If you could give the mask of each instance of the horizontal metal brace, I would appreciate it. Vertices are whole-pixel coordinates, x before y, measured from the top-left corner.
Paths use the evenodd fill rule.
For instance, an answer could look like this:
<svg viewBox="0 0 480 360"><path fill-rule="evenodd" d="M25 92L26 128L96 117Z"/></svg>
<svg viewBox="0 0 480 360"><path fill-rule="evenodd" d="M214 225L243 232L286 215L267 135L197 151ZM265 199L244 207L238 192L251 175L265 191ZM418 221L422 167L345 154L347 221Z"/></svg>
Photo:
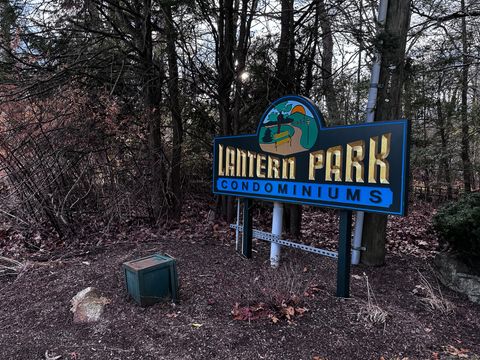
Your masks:
<svg viewBox="0 0 480 360"><path fill-rule="evenodd" d="M258 230L252 229L252 237L262 240L279 244L285 246L289 247L303 250L309 252L333 258L338 258L338 254L339 253L310 246L301 244L286 240L282 240L280 236ZM243 231L243 227L235 224L230 224L230 228L237 229L241 232Z"/></svg>
<svg viewBox="0 0 480 360"><path fill-rule="evenodd" d="M277 241L281 240L281 236L270 233L265 232L258 230L253 229L252 232L252 236L256 238L261 240L272 241ZM230 228L237 230L237 225L235 224L230 224ZM241 233L243 230L243 226L238 226L238 229Z"/></svg>

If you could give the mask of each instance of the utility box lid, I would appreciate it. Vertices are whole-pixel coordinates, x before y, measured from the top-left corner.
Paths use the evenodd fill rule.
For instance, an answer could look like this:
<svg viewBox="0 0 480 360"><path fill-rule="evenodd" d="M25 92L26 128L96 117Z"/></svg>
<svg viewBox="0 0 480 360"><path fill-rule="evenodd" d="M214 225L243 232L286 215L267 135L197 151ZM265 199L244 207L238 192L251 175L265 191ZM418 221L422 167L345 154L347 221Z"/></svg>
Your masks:
<svg viewBox="0 0 480 360"><path fill-rule="evenodd" d="M126 262L123 265L133 271L152 270L156 267L175 260L171 257L159 254L155 254L146 257Z"/></svg>
<svg viewBox="0 0 480 360"><path fill-rule="evenodd" d="M150 305L163 300L167 300L178 301L178 281L176 267L176 260L168 255L158 254L154 254L149 256L123 263L124 274L128 293L142 306Z"/></svg>

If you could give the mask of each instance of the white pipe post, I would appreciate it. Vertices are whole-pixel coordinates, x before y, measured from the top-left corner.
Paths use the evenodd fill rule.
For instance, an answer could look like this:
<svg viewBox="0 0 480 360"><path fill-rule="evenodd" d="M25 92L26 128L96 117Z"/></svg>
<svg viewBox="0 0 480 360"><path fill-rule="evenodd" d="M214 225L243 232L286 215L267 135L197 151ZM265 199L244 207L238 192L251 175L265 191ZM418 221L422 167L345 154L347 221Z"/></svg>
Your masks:
<svg viewBox="0 0 480 360"><path fill-rule="evenodd" d="M376 104L378 91L378 87L381 65L381 55L378 50L375 55L375 60L372 67L371 79L369 92L366 113L367 111L366 123L374 122ZM352 246L352 256L351 263L356 266L360 261L360 251L363 233L364 215L364 211L357 211L356 216L354 234ZM382 29L385 25L388 6L388 0L380 0L378 11L378 22ZM380 33L383 30L379 30Z"/></svg>
<svg viewBox="0 0 480 360"><path fill-rule="evenodd" d="M279 202L274 202L273 212L272 227L272 234L282 236L283 220L283 204ZM271 267L276 268L279 266L280 262L281 245L272 242L271 244L270 259Z"/></svg>

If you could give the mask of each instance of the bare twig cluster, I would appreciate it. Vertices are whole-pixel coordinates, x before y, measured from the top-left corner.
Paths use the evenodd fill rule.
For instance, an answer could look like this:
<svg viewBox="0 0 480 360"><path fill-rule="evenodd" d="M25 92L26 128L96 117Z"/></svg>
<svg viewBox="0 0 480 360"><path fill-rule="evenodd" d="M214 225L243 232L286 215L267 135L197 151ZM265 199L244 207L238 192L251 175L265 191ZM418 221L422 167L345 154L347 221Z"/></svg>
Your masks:
<svg viewBox="0 0 480 360"><path fill-rule="evenodd" d="M23 263L14 259L1 256L0 257L0 276L9 275L16 275L20 274L25 268L27 266Z"/></svg>
<svg viewBox="0 0 480 360"><path fill-rule="evenodd" d="M429 310L433 312L438 312L444 315L450 314L453 310L453 305L451 302L444 298L438 280L435 287L431 284L425 276L417 269L419 277L420 284L416 286L413 291L416 295L420 296L420 302Z"/></svg>

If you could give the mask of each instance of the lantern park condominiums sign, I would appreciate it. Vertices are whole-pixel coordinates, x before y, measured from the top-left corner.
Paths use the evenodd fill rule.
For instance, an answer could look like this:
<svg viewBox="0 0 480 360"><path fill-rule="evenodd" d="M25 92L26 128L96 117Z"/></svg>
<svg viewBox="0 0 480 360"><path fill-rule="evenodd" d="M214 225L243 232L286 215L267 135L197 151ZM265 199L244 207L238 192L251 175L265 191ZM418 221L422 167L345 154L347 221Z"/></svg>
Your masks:
<svg viewBox="0 0 480 360"><path fill-rule="evenodd" d="M408 150L409 128L407 119L346 126L326 127L318 108L308 99L292 95L280 98L271 104L262 117L255 135L216 137L214 143L214 156L213 181L214 193L267 200L390 214L405 215L407 182L409 157Z"/></svg>

